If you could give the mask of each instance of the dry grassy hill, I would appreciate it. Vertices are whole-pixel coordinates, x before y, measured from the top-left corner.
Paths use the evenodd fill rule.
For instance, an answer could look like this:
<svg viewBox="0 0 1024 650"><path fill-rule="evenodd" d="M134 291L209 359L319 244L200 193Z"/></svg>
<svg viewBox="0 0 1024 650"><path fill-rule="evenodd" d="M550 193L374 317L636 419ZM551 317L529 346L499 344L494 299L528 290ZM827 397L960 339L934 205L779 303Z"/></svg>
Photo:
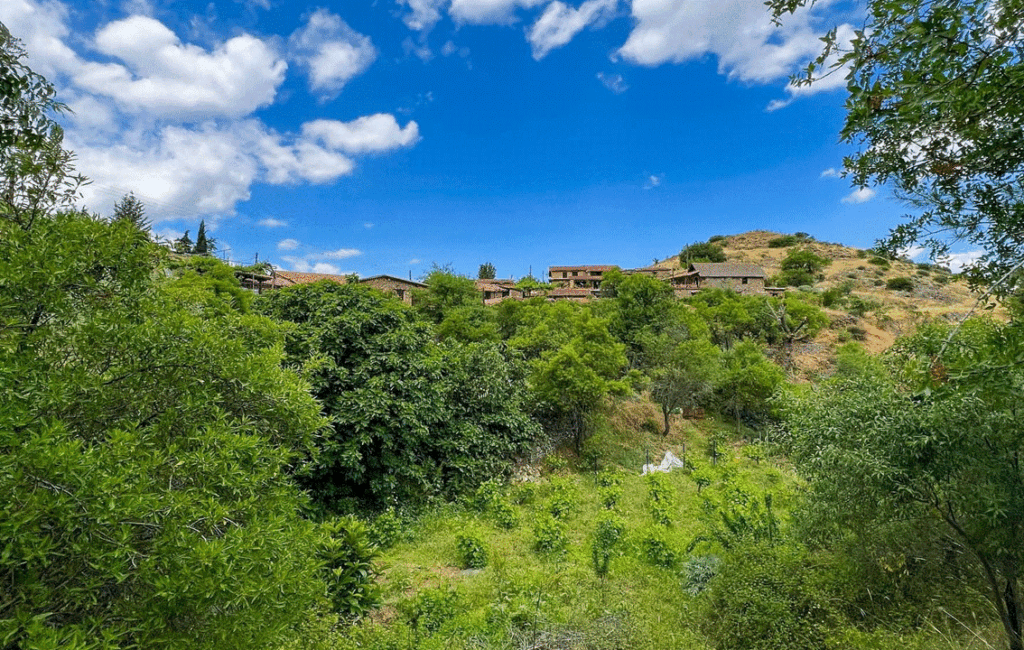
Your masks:
<svg viewBox="0 0 1024 650"><path fill-rule="evenodd" d="M789 247L770 247L769 242L784 235L767 231L754 231L725 237L715 242L724 248L729 261L759 264L770 278L780 272L780 263L794 247L809 249L819 256L833 260L823 271L824 278L813 286L816 292L842 286L849 289L850 299L825 310L833 321L831 327L823 331L812 341L800 345L794 356L797 374L807 376L828 372L837 346L853 338L858 339L871 353L878 353L889 347L898 336L909 333L921 324L937 319L959 321L973 309L980 294L972 292L964 281L943 268L901 260L883 261L869 251L810 239ZM896 278L910 278L914 288L908 291L895 291L887 288L887 282ZM674 256L657 263L661 267L679 266L678 257ZM996 317L1003 317L1001 310L996 308Z"/></svg>

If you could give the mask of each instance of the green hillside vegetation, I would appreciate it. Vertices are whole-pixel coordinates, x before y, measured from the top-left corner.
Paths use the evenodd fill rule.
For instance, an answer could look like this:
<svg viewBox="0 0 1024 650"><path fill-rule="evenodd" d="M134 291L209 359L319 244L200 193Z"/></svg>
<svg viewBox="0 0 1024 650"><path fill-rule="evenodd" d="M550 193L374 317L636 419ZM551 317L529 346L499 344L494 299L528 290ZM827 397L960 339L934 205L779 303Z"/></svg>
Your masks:
<svg viewBox="0 0 1024 650"><path fill-rule="evenodd" d="M60 136L52 87L25 67L20 46L0 27L0 87L14 127L0 134L0 207L0 495L0 644L3 648L532 649L922 649L1022 647L1024 540L1023 336L1019 299L1009 290L996 318L947 319L972 301L944 270L816 241L805 233L723 236L690 251L754 263L809 283L778 297L711 290L680 300L660 279L610 272L601 299L575 304L536 298L484 306L471 280L436 267L412 306L356 283L319 282L255 296L241 289L232 268L208 256L181 258L149 240L142 206L130 201L133 218L72 210L77 182ZM669 451L682 460L670 473L640 474ZM825 361L814 368L803 363L816 346Z"/></svg>

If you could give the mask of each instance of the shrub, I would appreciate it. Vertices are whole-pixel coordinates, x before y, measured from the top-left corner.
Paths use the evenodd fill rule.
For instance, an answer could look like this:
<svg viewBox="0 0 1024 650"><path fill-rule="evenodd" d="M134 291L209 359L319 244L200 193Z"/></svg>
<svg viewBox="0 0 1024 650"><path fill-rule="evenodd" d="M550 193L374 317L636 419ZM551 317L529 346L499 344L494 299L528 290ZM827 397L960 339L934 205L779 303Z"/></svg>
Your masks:
<svg viewBox="0 0 1024 650"><path fill-rule="evenodd" d="M377 547L371 543L366 525L354 517L344 517L322 524L328 538L320 552L320 558L324 563L324 576L333 611L347 618L355 618L366 614L379 603L380 590L375 583L376 571L373 562L378 554Z"/></svg>
<svg viewBox="0 0 1024 650"><path fill-rule="evenodd" d="M865 259L868 255L868 251L863 249L859 249L856 253L856 257L860 259Z"/></svg>
<svg viewBox="0 0 1024 650"><path fill-rule="evenodd" d="M912 291L914 288L914 281L908 277L897 277L891 279L886 282L886 289L894 291Z"/></svg>
<svg viewBox="0 0 1024 650"><path fill-rule="evenodd" d="M578 509L579 495L575 485L564 480L552 482L552 495L549 503L548 510L553 517L560 519L566 518Z"/></svg>
<svg viewBox="0 0 1024 650"><path fill-rule="evenodd" d="M726 237L722 235L714 235L709 238L708 243L709 243L726 242ZM726 244L722 243L723 247Z"/></svg>
<svg viewBox="0 0 1024 650"><path fill-rule="evenodd" d="M780 248L792 246L798 244L801 240L794 235L786 235L768 240L768 248Z"/></svg>
<svg viewBox="0 0 1024 650"><path fill-rule="evenodd" d="M847 327L847 331L852 338L858 341L864 341L867 337L867 333L866 329L856 325L851 325Z"/></svg>
<svg viewBox="0 0 1024 650"><path fill-rule="evenodd" d="M518 512L507 497L500 496L491 503L490 513L496 524L503 529L510 530L516 528L519 524L519 519Z"/></svg>
<svg viewBox="0 0 1024 650"><path fill-rule="evenodd" d="M671 510L674 500L674 495L667 474L657 472L647 475L647 480L650 499L649 509L652 517L658 525L671 526Z"/></svg>
<svg viewBox="0 0 1024 650"><path fill-rule="evenodd" d="M479 569L488 565L488 552L482 540L476 535L472 533L460 534L457 538L457 548L459 556L460 564L464 569Z"/></svg>
<svg viewBox="0 0 1024 650"><path fill-rule="evenodd" d="M719 246L713 243L706 243L698 242L687 246L683 248L679 255L679 261L681 266L686 267L691 263L696 262L725 262L727 258L723 249Z"/></svg>
<svg viewBox="0 0 1024 650"><path fill-rule="evenodd" d="M669 544L661 530L650 529L640 538L640 545L641 559L654 566L672 569L678 561L678 554Z"/></svg>
<svg viewBox="0 0 1024 650"><path fill-rule="evenodd" d="M825 599L815 592L811 564L800 550L789 546L777 547L750 545L736 550L722 562L718 575L707 584L707 599L704 604L701 626L717 650L801 650L826 647L825 638L826 611L823 606Z"/></svg>
<svg viewBox="0 0 1024 650"><path fill-rule="evenodd" d="M526 482L515 486L513 493L513 498L515 504L522 505L529 505L534 503L536 498L536 486L534 483Z"/></svg>
<svg viewBox="0 0 1024 650"><path fill-rule="evenodd" d="M616 548L622 538L625 531L625 524L618 518L608 513L599 517L592 547L592 561L595 574L600 577L607 575L610 561L616 552Z"/></svg>
<svg viewBox="0 0 1024 650"><path fill-rule="evenodd" d="M389 548L399 541L409 536L403 517L397 513L393 506L388 508L374 519L368 530L370 539L378 548L383 549Z"/></svg>
<svg viewBox="0 0 1024 650"><path fill-rule="evenodd" d="M564 524L556 519L549 515L542 515L537 521L534 528L534 535L535 537L534 548L537 552L544 553L551 553L563 551L568 544L568 540Z"/></svg>
<svg viewBox="0 0 1024 650"><path fill-rule="evenodd" d="M720 558L715 555L705 555L688 558L683 565L681 573L683 589L692 596L696 596L705 591L710 581L717 575L721 562Z"/></svg>
<svg viewBox="0 0 1024 650"><path fill-rule="evenodd" d="M450 587L440 587L422 591L412 599L400 604L399 608L405 616L414 630L421 631L431 634L439 630L458 613L458 595L455 589Z"/></svg>
<svg viewBox="0 0 1024 650"><path fill-rule="evenodd" d="M599 498L603 507L610 510L615 508L622 494L622 488L618 484L605 487L598 487Z"/></svg>
<svg viewBox="0 0 1024 650"><path fill-rule="evenodd" d="M881 267L886 268L890 267L890 262L886 259L879 257L873 257L868 260L869 264L875 265Z"/></svg>

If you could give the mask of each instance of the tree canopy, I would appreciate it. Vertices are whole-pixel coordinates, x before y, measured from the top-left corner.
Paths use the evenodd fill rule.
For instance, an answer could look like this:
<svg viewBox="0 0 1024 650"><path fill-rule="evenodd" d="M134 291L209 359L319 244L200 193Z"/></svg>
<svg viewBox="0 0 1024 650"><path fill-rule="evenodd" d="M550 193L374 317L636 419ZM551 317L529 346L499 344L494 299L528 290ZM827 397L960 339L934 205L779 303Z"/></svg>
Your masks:
<svg viewBox="0 0 1024 650"><path fill-rule="evenodd" d="M992 282L1020 263L1024 232L1024 113L1014 91L1024 83L1024 4L1019 0L913 0L895 3L884 0L870 0L864 24L847 45L834 30L827 36L822 54L806 71L802 83L827 74L846 74L847 116L840 138L859 149L845 160L846 173L856 186L887 185L915 209L890 235L885 245L894 252L920 242L940 257L948 252L951 242L964 240L984 249L984 256L974 270L975 277ZM808 0L769 0L776 18L805 4ZM1004 285L1009 292L1018 279Z"/></svg>

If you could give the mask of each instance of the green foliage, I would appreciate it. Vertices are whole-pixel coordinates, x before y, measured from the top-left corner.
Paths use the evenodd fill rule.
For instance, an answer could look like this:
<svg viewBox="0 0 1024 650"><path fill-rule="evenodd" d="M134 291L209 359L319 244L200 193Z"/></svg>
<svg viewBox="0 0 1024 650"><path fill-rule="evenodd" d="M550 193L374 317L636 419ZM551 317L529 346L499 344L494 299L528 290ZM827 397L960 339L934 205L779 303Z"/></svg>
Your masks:
<svg viewBox="0 0 1024 650"><path fill-rule="evenodd" d="M708 262L716 263L721 262L725 262L727 258L722 247L710 242L698 242L685 246L679 254L679 261L681 266L686 267L691 263Z"/></svg>
<svg viewBox="0 0 1024 650"><path fill-rule="evenodd" d="M708 238L708 243L726 242L726 237L722 235L715 235ZM722 244L723 246L726 244Z"/></svg>
<svg viewBox="0 0 1024 650"><path fill-rule="evenodd" d="M768 240L768 248L782 248L796 245L802 242L802 240L794 235L785 235Z"/></svg>
<svg viewBox="0 0 1024 650"><path fill-rule="evenodd" d="M553 479L551 487L551 495L547 509L550 514L557 519L566 519L573 513L578 511L580 495L575 483L565 479Z"/></svg>
<svg viewBox="0 0 1024 650"><path fill-rule="evenodd" d="M459 609L459 593L452 587L439 587L421 591L413 598L400 604L400 609L414 630L418 632L424 632L428 635L438 632L450 620L455 617Z"/></svg>
<svg viewBox="0 0 1024 650"><path fill-rule="evenodd" d="M886 289L893 291L912 291L915 287L914 281L908 277L898 277L889 279L886 283Z"/></svg>
<svg viewBox="0 0 1024 650"><path fill-rule="evenodd" d="M413 290L413 304L416 310L435 323L440 323L453 311L461 307L468 307L482 304L482 296L472 279L458 275L446 269L435 266L423 281L428 288Z"/></svg>
<svg viewBox="0 0 1024 650"><path fill-rule="evenodd" d="M0 181L3 189L0 193L0 218L8 225L30 229L36 220L48 216L54 211L72 206L85 179L73 174L73 154L63 148L63 131L55 119L66 111L66 106L55 100L56 93L52 84L25 65L26 54L19 40L13 37L4 25L0 23L0 112L4 117L3 127L0 131Z"/></svg>
<svg viewBox="0 0 1024 650"><path fill-rule="evenodd" d="M713 578L718 574L722 559L716 555L690 556L683 564L681 573L683 589L692 596L697 596L704 592Z"/></svg>
<svg viewBox="0 0 1024 650"><path fill-rule="evenodd" d="M568 539L565 524L549 514L545 513L539 516L534 527L534 549L540 553L555 553L563 551L568 543Z"/></svg>
<svg viewBox="0 0 1024 650"><path fill-rule="evenodd" d="M490 262L486 262L481 264L478 271L478 279L494 279L496 276L496 270L494 266Z"/></svg>
<svg viewBox="0 0 1024 650"><path fill-rule="evenodd" d="M108 647L246 648L274 643L324 592L318 556L325 534L299 516L305 502L289 480L288 469L307 451L323 422L304 382L281 367L280 334L267 320L231 313L215 317L195 307L209 298L186 291L172 295L154 283L156 252L128 222L107 223L74 213L40 217L28 228L6 228L0 241L0 437L0 537L6 544L0 559L0 615L5 643L17 647L54 647L103 638Z"/></svg>
<svg viewBox="0 0 1024 650"><path fill-rule="evenodd" d="M230 312L249 313L253 298L253 293L241 288L233 267L212 257L197 257L193 256L180 260L170 260L167 267L174 273L174 280L167 284L167 291L172 295L206 296L203 302L204 313L223 315Z"/></svg>
<svg viewBox="0 0 1024 650"><path fill-rule="evenodd" d="M622 539L626 529L623 521L619 518L610 513L604 513L598 519L592 545L592 565L595 573L599 578L607 575L611 559L617 554L617 547Z"/></svg>
<svg viewBox="0 0 1024 650"><path fill-rule="evenodd" d="M635 274L625 275L616 269L607 273L602 284L602 292L605 297L612 299L613 308L610 315L609 329L618 339L626 344L631 357L635 359L641 356L645 337L659 334L669 325L673 315L674 299L672 289L666 282L644 274Z"/></svg>
<svg viewBox="0 0 1024 650"><path fill-rule="evenodd" d="M653 566L669 569L674 568L678 562L679 554L672 546L666 536L664 527L657 526L645 530L639 541L641 558Z"/></svg>
<svg viewBox="0 0 1024 650"><path fill-rule="evenodd" d="M136 227L142 235L148 238L150 229L150 223L146 217L143 203L130 192L114 204L113 209L112 219L116 221L119 220L127 221Z"/></svg>
<svg viewBox="0 0 1024 650"><path fill-rule="evenodd" d="M499 527L509 530L517 527L519 523L518 513L498 481L492 479L481 484L474 495L473 504L478 510L491 516Z"/></svg>
<svg viewBox="0 0 1024 650"><path fill-rule="evenodd" d="M201 220L195 244L191 252L194 254L204 256L211 255L216 249L216 240L207 236L205 224L205 220Z"/></svg>
<svg viewBox="0 0 1024 650"><path fill-rule="evenodd" d="M811 285L819 279L822 269L831 263L830 259L816 255L809 248L791 249L786 257L780 262L781 274L775 279L776 283L786 286L798 286Z"/></svg>
<svg viewBox="0 0 1024 650"><path fill-rule="evenodd" d="M1024 486L1017 464L1024 437L1018 412L1022 382L1019 363L1024 347L1018 326L970 321L953 333L944 326L925 327L915 336L898 342L890 356L894 374L875 372L840 378L817 393L797 400L787 410L794 460L809 482L808 516L819 523L820 530L844 530L852 534L901 521L941 521L955 539L978 558L972 574L987 583L992 602L1001 617L1010 647L1020 647L1020 623L1011 612L1022 605L1017 589L1024 537Z"/></svg>
<svg viewBox="0 0 1024 650"><path fill-rule="evenodd" d="M824 648L829 613L823 605L826 600L815 588L815 578L803 552L789 545L777 546L752 545L743 547L725 557L717 573L707 584L702 610L702 628L718 650L805 650L809 648Z"/></svg>
<svg viewBox="0 0 1024 650"><path fill-rule="evenodd" d="M723 353L723 365L721 379L716 388L716 392L724 410L733 414L738 426L742 418L754 424L766 422L770 414L769 399L784 380L784 373L779 367L768 360L758 346L751 341L742 341Z"/></svg>
<svg viewBox="0 0 1024 650"><path fill-rule="evenodd" d="M847 298L851 293L855 283L848 281L826 290L820 294L822 307L837 307L845 303Z"/></svg>
<svg viewBox="0 0 1024 650"><path fill-rule="evenodd" d="M835 29L826 37L823 53L806 71L807 80L839 69L847 81L847 117L840 138L858 149L843 162L854 186L887 185L914 208L884 243L890 251L905 250L917 242L927 247L935 259L944 256L956 241L966 241L986 252L982 260L972 271L976 278L992 282L1020 263L1022 198L1020 184L1024 163L1020 112L1006 98L1005 89L1019 86L1024 72L1020 42L1022 30L1020 2L946 0L894 3L873 0L867 4L864 22L849 45L840 42ZM801 0L774 0L770 4L776 16L806 3ZM998 288L1012 293L1017 282L1011 281Z"/></svg>
<svg viewBox="0 0 1024 650"><path fill-rule="evenodd" d="M486 567L488 563L488 552L486 547L479 535L470 532L461 534L457 538L457 550L459 557L460 565L465 569L478 569Z"/></svg>
<svg viewBox="0 0 1024 650"><path fill-rule="evenodd" d="M332 422L332 432L322 441L318 454L300 470L300 478L323 509L342 510L359 505L413 504L437 495L452 496L509 471L513 460L540 431L526 413L526 396L519 367L507 361L495 346L488 344L444 345L436 343L428 326L400 302L362 285L325 282L282 289L262 297L258 306L265 313L293 324L287 333L285 349L292 364L303 367Z"/></svg>
<svg viewBox="0 0 1024 650"><path fill-rule="evenodd" d="M321 526L328 536L318 554L323 565L324 580L333 611L347 619L357 618L365 615L379 604L380 594L375 581L377 573L373 563L378 555L377 547L371 543L366 525L354 517L347 517L324 522Z"/></svg>
<svg viewBox="0 0 1024 650"><path fill-rule="evenodd" d="M649 509L652 517L656 524L667 527L672 525L672 511L675 504L674 491L666 474L658 472L653 472L645 477L648 488L649 500Z"/></svg>
<svg viewBox="0 0 1024 650"><path fill-rule="evenodd" d="M450 339L454 342L463 343L498 342L500 339L494 310L481 304L474 304L454 308L449 311L445 317L434 329L437 338L441 340Z"/></svg>
<svg viewBox="0 0 1024 650"><path fill-rule="evenodd" d="M407 523L404 518L394 507L390 506L374 518L368 530L368 535L371 542L380 549L387 549L400 541L409 537Z"/></svg>

